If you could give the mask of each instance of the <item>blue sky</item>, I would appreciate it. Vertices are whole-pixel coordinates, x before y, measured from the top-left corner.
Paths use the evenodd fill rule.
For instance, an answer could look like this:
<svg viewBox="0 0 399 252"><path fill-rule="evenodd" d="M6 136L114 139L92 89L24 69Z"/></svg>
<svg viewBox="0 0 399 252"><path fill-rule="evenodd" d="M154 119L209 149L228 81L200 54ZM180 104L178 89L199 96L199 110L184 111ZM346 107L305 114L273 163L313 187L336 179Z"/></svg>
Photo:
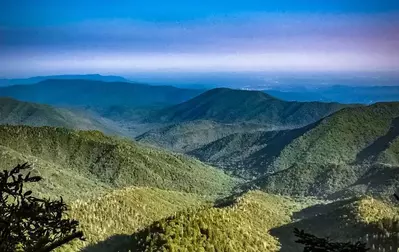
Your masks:
<svg viewBox="0 0 399 252"><path fill-rule="evenodd" d="M33 1L27 0L23 1L19 0L1 0L1 7L0 25L13 26L50 25L84 21L94 19L130 19L150 21L177 21L207 18L212 16L221 17L227 15L232 15L251 12L282 13L361 13L365 14L370 13L387 12L399 10L399 1L393 0L309 0L282 0L276 1L254 0L199 0L195 1L183 0L129 0L108 1L78 0L61 1L57 0L37 0Z"/></svg>
<svg viewBox="0 0 399 252"><path fill-rule="evenodd" d="M9 77L45 74L80 73L108 73L125 75L136 72L157 72L161 71L190 72L232 71L236 72L261 71L399 71L399 1L388 0L372 1L345 0L271 1L219 1L215 0L181 1L110 1L0 0L0 61L0 76Z"/></svg>

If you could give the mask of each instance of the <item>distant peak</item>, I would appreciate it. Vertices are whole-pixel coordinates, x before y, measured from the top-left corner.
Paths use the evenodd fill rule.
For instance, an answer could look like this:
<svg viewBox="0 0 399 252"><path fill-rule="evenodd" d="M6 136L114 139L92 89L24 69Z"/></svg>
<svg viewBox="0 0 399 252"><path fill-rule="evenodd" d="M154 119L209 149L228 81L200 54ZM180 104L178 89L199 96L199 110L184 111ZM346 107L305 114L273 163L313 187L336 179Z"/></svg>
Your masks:
<svg viewBox="0 0 399 252"><path fill-rule="evenodd" d="M252 96L255 98L269 99L273 99L280 100L264 92L255 90L250 90L234 89L222 87L220 88L215 88L205 92L206 93L203 93L204 96L209 95L219 94L232 95L239 95L244 96L244 95L249 97Z"/></svg>

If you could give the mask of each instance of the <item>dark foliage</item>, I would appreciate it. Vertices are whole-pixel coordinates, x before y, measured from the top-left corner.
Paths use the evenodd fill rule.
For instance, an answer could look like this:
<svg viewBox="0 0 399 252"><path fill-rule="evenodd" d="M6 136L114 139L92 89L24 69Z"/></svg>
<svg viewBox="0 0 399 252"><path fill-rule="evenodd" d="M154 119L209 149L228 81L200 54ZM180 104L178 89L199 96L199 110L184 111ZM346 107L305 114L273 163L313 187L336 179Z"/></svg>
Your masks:
<svg viewBox="0 0 399 252"><path fill-rule="evenodd" d="M23 189L24 183L39 182L42 178L38 176L32 176L28 170L32 168L26 163L22 165L18 165L10 171L6 170L0 173L0 251L5 252L19 251L46 252L54 249L77 238L83 239L83 232L77 231L78 223L76 220L70 220L64 217L67 207L62 198L59 200L40 199L32 196L32 191L27 191ZM24 176L22 172L29 172Z"/></svg>
<svg viewBox="0 0 399 252"><path fill-rule="evenodd" d="M333 242L326 238L319 238L311 234L306 233L302 230L295 228L294 231L295 236L299 238L296 242L304 245L304 252L362 252L369 251L365 243L359 242L359 241L353 244L348 242L347 243Z"/></svg>

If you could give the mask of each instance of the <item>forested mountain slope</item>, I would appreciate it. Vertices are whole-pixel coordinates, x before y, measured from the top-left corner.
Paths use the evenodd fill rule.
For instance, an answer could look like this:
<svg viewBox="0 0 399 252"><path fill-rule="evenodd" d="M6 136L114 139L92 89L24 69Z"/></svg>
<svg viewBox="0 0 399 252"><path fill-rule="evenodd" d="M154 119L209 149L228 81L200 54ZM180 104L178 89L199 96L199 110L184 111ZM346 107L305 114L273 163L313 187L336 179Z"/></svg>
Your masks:
<svg viewBox="0 0 399 252"><path fill-rule="evenodd" d="M115 135L123 135L128 134L126 130L118 126L115 122L87 112L76 110L54 107L47 105L35 103L25 102L5 97L0 97L0 124L20 125L39 126L45 126L62 127L74 129L91 130L99 130L105 133Z"/></svg>
<svg viewBox="0 0 399 252"><path fill-rule="evenodd" d="M62 128L17 126L0 126L0 144L1 152L0 169L10 168L21 162L29 162L34 164L37 172L45 178L44 183L36 188L39 192L49 196L60 195L71 198L94 194L105 190L127 186L148 186L187 192L193 192L201 194L223 194L229 192L235 184L235 180L216 169L191 158L146 147L131 141L121 140L106 136L99 131L75 131Z"/></svg>
<svg viewBox="0 0 399 252"><path fill-rule="evenodd" d="M201 160L223 168L248 179L257 178L254 183L268 191L279 193L336 197L354 193L390 194L398 184L399 136L398 124L399 112L399 103L380 103L364 107L346 108L331 115L317 122L299 129L265 132L239 133L230 135L188 153Z"/></svg>

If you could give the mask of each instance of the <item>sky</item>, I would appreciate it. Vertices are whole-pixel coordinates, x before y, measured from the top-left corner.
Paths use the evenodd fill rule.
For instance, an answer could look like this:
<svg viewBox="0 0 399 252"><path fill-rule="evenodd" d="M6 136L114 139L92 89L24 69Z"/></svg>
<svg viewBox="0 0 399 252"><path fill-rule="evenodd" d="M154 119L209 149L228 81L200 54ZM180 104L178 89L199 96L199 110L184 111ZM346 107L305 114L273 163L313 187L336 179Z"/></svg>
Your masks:
<svg viewBox="0 0 399 252"><path fill-rule="evenodd" d="M395 0L297 0L261 1L253 0L196 0L130 0L107 1L9 0L0 0L0 77L25 77L37 75L92 73L127 75L142 72L154 73L167 72L192 73L227 72L351 72L386 72L399 71L399 1Z"/></svg>

